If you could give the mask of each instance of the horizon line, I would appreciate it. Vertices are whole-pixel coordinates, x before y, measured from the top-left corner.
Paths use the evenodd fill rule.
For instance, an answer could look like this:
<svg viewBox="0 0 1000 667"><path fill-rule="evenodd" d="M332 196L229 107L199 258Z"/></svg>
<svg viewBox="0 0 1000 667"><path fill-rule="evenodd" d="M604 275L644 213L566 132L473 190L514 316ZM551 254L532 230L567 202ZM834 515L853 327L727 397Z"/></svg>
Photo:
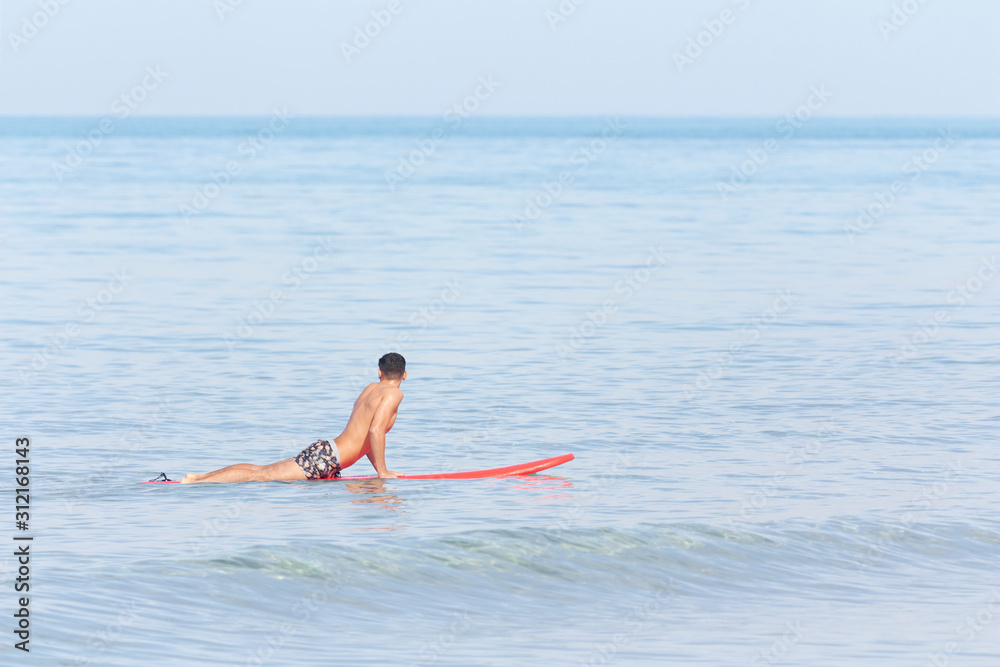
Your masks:
<svg viewBox="0 0 1000 667"><path fill-rule="evenodd" d="M784 116L775 114L720 115L712 114L660 114L605 112L582 114L534 113L502 114L479 114L465 120L490 119L588 119L614 117L673 120L724 120L747 119L770 119ZM1000 115L962 114L831 114L814 117L810 120L883 119L889 120L910 119L943 119L1000 120ZM421 113L380 113L321 114L311 113L298 114L288 112L298 118L334 119L383 118L440 118L441 114ZM121 120L157 119L236 118L256 118L267 117L269 112L259 113L189 113L132 115ZM98 118L109 115L108 113L7 113L0 111L0 118Z"/></svg>

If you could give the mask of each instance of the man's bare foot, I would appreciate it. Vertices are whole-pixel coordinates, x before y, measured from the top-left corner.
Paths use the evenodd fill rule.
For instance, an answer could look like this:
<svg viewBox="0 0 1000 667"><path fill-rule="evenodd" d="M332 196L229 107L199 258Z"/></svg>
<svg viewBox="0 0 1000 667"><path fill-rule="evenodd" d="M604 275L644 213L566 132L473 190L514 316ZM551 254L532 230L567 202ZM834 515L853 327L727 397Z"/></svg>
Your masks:
<svg viewBox="0 0 1000 667"><path fill-rule="evenodd" d="M201 475L196 474L192 473L187 473L180 481L181 484L193 483L197 482Z"/></svg>

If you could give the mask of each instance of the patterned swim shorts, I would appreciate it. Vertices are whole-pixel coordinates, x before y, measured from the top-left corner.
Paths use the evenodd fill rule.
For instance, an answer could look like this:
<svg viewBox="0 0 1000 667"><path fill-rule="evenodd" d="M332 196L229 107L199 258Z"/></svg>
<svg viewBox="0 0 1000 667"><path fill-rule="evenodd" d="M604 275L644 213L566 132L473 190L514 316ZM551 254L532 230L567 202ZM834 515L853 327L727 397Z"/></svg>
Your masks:
<svg viewBox="0 0 1000 667"><path fill-rule="evenodd" d="M306 448L293 459L302 468L308 480L322 480L341 477L341 467L338 450L336 444L325 440L317 440Z"/></svg>

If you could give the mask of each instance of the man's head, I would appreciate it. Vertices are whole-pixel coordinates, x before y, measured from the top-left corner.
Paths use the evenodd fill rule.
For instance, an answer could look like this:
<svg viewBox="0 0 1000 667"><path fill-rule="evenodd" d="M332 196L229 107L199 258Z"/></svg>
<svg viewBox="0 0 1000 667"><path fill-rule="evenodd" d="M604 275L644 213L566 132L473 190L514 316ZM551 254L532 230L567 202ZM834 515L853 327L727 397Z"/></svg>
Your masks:
<svg viewBox="0 0 1000 667"><path fill-rule="evenodd" d="M380 379L394 380L399 379L405 379L405 360L403 356L397 353L391 352L382 356L378 361Z"/></svg>

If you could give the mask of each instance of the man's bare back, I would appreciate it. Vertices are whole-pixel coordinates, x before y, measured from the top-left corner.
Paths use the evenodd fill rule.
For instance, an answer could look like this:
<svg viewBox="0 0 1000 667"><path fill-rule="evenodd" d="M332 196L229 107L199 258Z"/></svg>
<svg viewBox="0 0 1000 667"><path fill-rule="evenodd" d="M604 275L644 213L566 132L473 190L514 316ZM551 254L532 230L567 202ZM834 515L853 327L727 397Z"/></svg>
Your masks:
<svg viewBox="0 0 1000 667"><path fill-rule="evenodd" d="M379 382L370 384L364 389L356 400L346 426L334 440L334 449L325 441L317 441L296 457L283 460L269 465L237 464L201 475L191 473L182 478L181 483L255 481L325 479L339 474L340 470L352 465L363 456L367 456L380 478L394 478L402 475L387 469L385 462L385 436L395 424L399 405L404 396L399 387L406 378L405 361L401 355L391 352L379 360Z"/></svg>
<svg viewBox="0 0 1000 667"><path fill-rule="evenodd" d="M366 454L380 477L396 477L397 473L387 470L385 463L385 435L395 423L398 407L404 396L398 385L406 378L405 372L399 379L384 379L380 370L380 382L368 385L355 401L351 415L342 433L334 439L340 453L342 467L349 467Z"/></svg>

